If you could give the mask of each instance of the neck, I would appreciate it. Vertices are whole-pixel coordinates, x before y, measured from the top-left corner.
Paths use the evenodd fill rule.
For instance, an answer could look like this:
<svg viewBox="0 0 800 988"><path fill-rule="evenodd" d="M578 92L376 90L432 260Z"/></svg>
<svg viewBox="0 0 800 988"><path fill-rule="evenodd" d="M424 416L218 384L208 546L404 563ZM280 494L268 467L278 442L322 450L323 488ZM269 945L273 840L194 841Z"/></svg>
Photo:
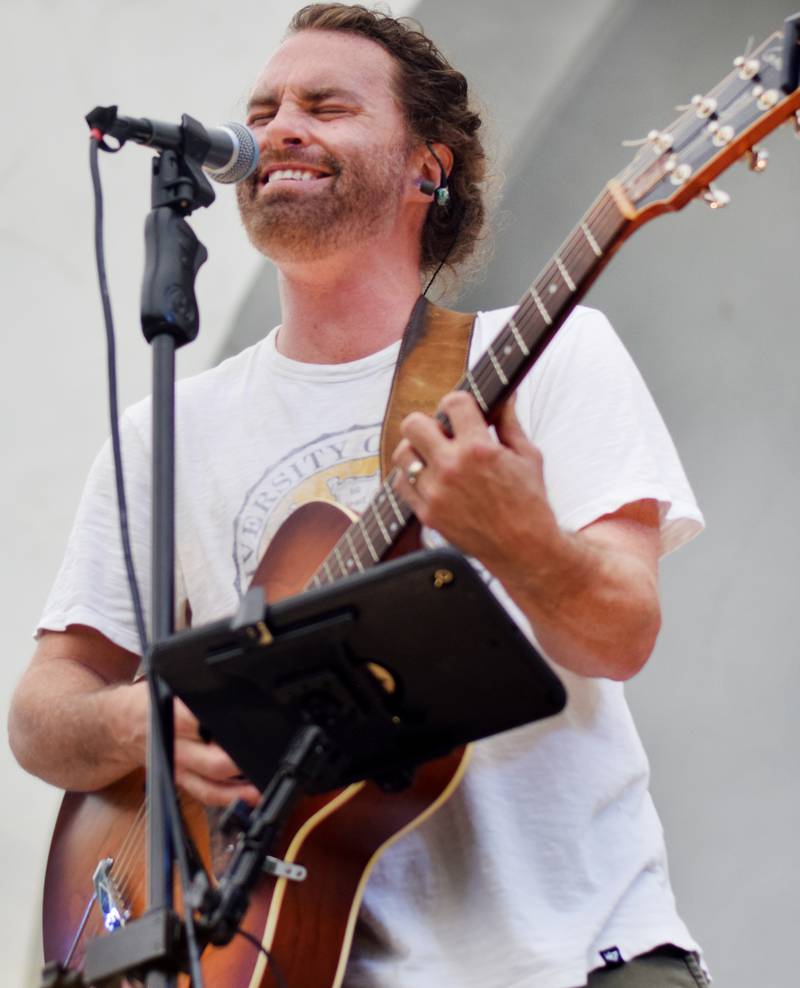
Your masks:
<svg viewBox="0 0 800 988"><path fill-rule="evenodd" d="M313 261L279 263L282 313L283 318L277 341L278 350L287 357L309 363L339 363L359 359L386 347L401 338L414 304L420 293L419 260L415 250L387 250L387 244L370 241L355 248Z"/></svg>

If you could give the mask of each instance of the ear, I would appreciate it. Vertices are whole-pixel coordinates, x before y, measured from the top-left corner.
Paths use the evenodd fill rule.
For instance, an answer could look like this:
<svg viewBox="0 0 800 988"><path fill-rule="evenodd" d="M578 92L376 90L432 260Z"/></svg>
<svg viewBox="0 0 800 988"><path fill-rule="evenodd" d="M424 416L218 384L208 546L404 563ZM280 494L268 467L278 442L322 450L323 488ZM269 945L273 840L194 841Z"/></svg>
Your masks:
<svg viewBox="0 0 800 988"><path fill-rule="evenodd" d="M452 151L448 145L441 143L431 143L425 147L427 161L432 164L436 174L437 184L440 176L440 170L439 163L440 161L445 173L448 178L452 170L454 160L454 156Z"/></svg>
<svg viewBox="0 0 800 988"><path fill-rule="evenodd" d="M432 143L428 145L423 143L417 148L414 158L416 172L415 179L416 185L421 181L432 183L434 188L438 188L442 180L442 167L445 173L445 182L452 169L454 158L452 150L446 145L442 143ZM421 196L427 201L431 202L431 196L421 192ZM441 163L441 167L437 159L437 155Z"/></svg>

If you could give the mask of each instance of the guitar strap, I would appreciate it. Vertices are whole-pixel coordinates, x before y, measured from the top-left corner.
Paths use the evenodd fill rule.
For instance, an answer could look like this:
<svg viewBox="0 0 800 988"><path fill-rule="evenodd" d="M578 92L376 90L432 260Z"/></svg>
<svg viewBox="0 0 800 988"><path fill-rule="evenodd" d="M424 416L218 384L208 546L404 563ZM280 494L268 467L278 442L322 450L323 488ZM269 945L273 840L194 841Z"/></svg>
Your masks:
<svg viewBox="0 0 800 988"><path fill-rule="evenodd" d="M476 313L460 313L431 304L424 296L420 296L414 307L403 335L381 432L380 453L381 479L392 469L391 455L401 439L400 424L411 411L421 411L430 415L435 412L442 397L454 388L467 368L470 345Z"/></svg>

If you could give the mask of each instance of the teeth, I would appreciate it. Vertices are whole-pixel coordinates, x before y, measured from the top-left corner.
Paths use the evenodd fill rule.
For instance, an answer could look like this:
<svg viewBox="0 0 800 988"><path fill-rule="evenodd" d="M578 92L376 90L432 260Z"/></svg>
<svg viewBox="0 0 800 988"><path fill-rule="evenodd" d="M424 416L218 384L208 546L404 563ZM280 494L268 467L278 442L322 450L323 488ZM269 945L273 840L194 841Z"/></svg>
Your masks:
<svg viewBox="0 0 800 988"><path fill-rule="evenodd" d="M315 179L317 177L316 173L298 169L280 169L272 172L269 177L269 181L280 180L292 180L307 181Z"/></svg>

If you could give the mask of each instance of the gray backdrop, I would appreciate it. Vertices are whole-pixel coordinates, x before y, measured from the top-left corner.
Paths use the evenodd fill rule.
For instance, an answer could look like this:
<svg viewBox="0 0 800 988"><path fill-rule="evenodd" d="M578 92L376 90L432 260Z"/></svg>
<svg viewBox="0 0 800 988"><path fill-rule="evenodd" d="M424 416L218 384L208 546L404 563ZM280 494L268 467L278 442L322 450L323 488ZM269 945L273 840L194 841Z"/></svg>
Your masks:
<svg viewBox="0 0 800 988"><path fill-rule="evenodd" d="M794 295L800 239L797 197L800 150L788 127L769 139L772 160L765 176L756 176L739 163L718 183L734 197L729 209L713 212L697 202L638 231L594 288L587 301L607 312L642 370L675 438L708 523L707 534L663 564L664 629L652 661L627 690L653 766L653 791L667 834L673 880L681 911L703 944L718 985L730 988L792 984L800 807L794 773L798 733L794 711L800 689L794 626L795 564L800 546L796 516L800 451L794 437L800 404L795 384L800 358ZM660 0L576 0L558 5L509 0L500 5L471 0L448 3L432 0L418 4L414 14L467 75L489 109L506 180L495 256L485 277L458 300L462 308L489 308L514 302L603 186L633 156L619 143L670 123L676 106L717 83L753 34L758 43L790 13L779 0ZM266 321L278 321L274 277L266 268L244 303L224 351L231 352L261 335Z"/></svg>

